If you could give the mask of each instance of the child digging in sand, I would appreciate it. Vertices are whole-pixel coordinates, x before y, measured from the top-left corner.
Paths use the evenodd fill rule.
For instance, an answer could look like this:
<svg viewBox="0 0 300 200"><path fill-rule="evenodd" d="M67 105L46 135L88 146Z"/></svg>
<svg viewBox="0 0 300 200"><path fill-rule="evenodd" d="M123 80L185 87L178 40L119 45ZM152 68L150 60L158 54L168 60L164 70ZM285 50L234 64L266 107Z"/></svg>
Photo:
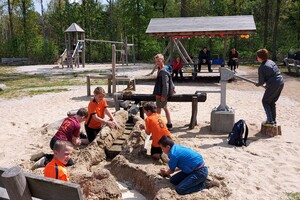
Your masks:
<svg viewBox="0 0 300 200"><path fill-rule="evenodd" d="M163 152L168 155L169 159L168 166L169 164L169 169L165 170L166 169L161 169L161 176L168 176L176 171L180 171L174 175L170 178L170 182L176 186L176 192L181 195L189 194L195 192L200 191L207 188L208 189L215 186L219 187L219 183L215 181L211 181L207 179L208 175L208 170L205 164L203 157L198 153L189 148L179 145L174 143L172 139L165 135L164 134L158 142Z"/></svg>
<svg viewBox="0 0 300 200"><path fill-rule="evenodd" d="M163 118L160 114L157 113L157 109L156 105L152 102L146 102L143 106L143 108L147 117L145 120L145 125L141 124L140 127L141 130L145 130L146 134L149 135L152 133L152 138L151 155L153 158L158 160L162 159L164 163L167 159L163 156L162 158L162 150L159 145L158 142L163 135L167 135L167 136L171 137L170 133Z"/></svg>
<svg viewBox="0 0 300 200"><path fill-rule="evenodd" d="M47 177L65 181L69 182L69 176L65 167L65 166L68 162L70 159L73 150L73 146L70 142L66 141L58 140L54 145L53 150L54 156L52 160L46 166L44 170L44 176Z"/></svg>
<svg viewBox="0 0 300 200"><path fill-rule="evenodd" d="M84 138L80 138L80 134L81 122L85 121L87 117L88 113L88 112L85 108L81 108L77 111L76 115L67 117L62 123L59 128L55 135L52 138L50 142L50 147L53 151L53 148L55 144L58 140L68 141L75 145L88 144L89 142L88 140ZM46 154L36 162L34 164L32 167L32 171L33 170L37 168L46 166L52 159L53 158L53 154ZM74 163L71 158L66 166L70 166L74 165Z"/></svg>

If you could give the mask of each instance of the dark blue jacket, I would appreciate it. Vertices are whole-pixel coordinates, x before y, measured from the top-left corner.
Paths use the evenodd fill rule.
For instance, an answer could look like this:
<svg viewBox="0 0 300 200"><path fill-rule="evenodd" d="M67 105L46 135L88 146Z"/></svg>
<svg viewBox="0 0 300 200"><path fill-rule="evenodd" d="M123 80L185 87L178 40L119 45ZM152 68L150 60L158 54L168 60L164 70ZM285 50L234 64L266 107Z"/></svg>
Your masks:
<svg viewBox="0 0 300 200"><path fill-rule="evenodd" d="M271 60L267 60L263 62L262 62L258 70L258 84L259 86L264 84L265 82L267 87L276 87L284 84L283 78L278 67L275 62L274 62Z"/></svg>

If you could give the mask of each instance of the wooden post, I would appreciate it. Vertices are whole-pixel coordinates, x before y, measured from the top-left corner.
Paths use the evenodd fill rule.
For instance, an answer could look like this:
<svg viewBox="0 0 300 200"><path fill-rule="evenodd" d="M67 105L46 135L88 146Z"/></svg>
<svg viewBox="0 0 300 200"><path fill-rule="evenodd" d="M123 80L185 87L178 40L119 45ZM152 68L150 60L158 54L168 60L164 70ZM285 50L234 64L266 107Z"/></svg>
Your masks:
<svg viewBox="0 0 300 200"><path fill-rule="evenodd" d="M279 135L282 135L281 128L281 126L280 125L274 126L270 126L263 123L261 125L261 131L260 131L262 135L264 135L272 137Z"/></svg>
<svg viewBox="0 0 300 200"><path fill-rule="evenodd" d="M134 65L135 65L135 54L134 41L134 37L132 34L132 57Z"/></svg>
<svg viewBox="0 0 300 200"><path fill-rule="evenodd" d="M194 125L197 125L197 118L198 104L198 100L197 96L193 96L192 99L192 114L190 123L189 128L192 129L196 126Z"/></svg>
<svg viewBox="0 0 300 200"><path fill-rule="evenodd" d="M32 197L25 177L20 167L19 166L15 166L5 171L2 175L2 180L3 182L10 199L13 200L32 200Z"/></svg>
<svg viewBox="0 0 300 200"><path fill-rule="evenodd" d="M125 50L125 56L126 66L128 66L128 50L127 39L127 35L125 38L125 48L124 46Z"/></svg>
<svg viewBox="0 0 300 200"><path fill-rule="evenodd" d="M225 62L226 56L227 44L227 40L228 36L226 35L225 34L224 41L224 46L222 58L223 60L222 67L224 63L224 67L226 62L226 60Z"/></svg>
<svg viewBox="0 0 300 200"><path fill-rule="evenodd" d="M144 118L144 110L142 105L140 104L139 108L140 116L143 120Z"/></svg>
<svg viewBox="0 0 300 200"><path fill-rule="evenodd" d="M87 75L87 96L90 96L91 95L90 84L90 75Z"/></svg>
<svg viewBox="0 0 300 200"><path fill-rule="evenodd" d="M112 80L113 90L112 90L114 94L116 91L116 47L114 43L112 46Z"/></svg>

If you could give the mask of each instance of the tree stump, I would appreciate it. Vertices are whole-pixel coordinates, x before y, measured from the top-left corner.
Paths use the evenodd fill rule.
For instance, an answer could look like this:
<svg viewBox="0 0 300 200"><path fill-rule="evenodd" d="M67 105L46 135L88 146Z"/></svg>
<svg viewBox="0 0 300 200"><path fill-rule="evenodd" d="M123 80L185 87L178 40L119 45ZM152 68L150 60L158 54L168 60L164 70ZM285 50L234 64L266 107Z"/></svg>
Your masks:
<svg viewBox="0 0 300 200"><path fill-rule="evenodd" d="M275 125L273 126L267 125L263 123L261 125L261 131L260 131L262 135L264 135L272 137L279 135L282 135L281 128L281 126L279 125Z"/></svg>

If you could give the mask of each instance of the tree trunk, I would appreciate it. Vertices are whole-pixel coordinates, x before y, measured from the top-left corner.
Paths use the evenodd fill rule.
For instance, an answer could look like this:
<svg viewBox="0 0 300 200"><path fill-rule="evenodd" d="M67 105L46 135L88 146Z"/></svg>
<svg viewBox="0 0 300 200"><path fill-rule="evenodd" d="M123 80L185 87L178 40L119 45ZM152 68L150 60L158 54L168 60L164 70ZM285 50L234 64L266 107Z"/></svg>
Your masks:
<svg viewBox="0 0 300 200"><path fill-rule="evenodd" d="M11 5L11 1L9 0L7 2L8 6L9 20L9 24L10 24L9 28L10 32L10 36L11 38L14 34L13 22L12 9L13 9Z"/></svg>
<svg viewBox="0 0 300 200"><path fill-rule="evenodd" d="M268 12L269 8L269 1L267 0L265 0L264 11L264 34L263 43L263 47L266 47L267 46L268 36L268 26L269 16Z"/></svg>
<svg viewBox="0 0 300 200"><path fill-rule="evenodd" d="M27 13L26 0L22 0L22 5L21 3L22 7L21 9L22 11L22 22L23 28L24 44L24 51L25 57L28 57L28 44L27 29Z"/></svg>
<svg viewBox="0 0 300 200"><path fill-rule="evenodd" d="M142 20L139 20L140 16L140 0L138 0L136 1L137 15L137 19L138 17L137 24L137 59L140 60L140 56L141 40L141 33L140 35L141 30L141 26L140 21ZM127 37L126 34L125 37Z"/></svg>
<svg viewBox="0 0 300 200"><path fill-rule="evenodd" d="M43 0L41 0L41 9L42 21L42 25L43 37L44 51L44 55L46 52L46 39L45 24L44 12L43 5Z"/></svg>
<svg viewBox="0 0 300 200"><path fill-rule="evenodd" d="M274 24L273 34L272 49L272 60L275 61L277 60L276 56L277 52L277 39L278 31L278 27L280 12L280 8L281 0L277 0L276 11L275 19Z"/></svg>
<svg viewBox="0 0 300 200"><path fill-rule="evenodd" d="M187 0L181 0L181 17L187 17L188 15L188 11Z"/></svg>

